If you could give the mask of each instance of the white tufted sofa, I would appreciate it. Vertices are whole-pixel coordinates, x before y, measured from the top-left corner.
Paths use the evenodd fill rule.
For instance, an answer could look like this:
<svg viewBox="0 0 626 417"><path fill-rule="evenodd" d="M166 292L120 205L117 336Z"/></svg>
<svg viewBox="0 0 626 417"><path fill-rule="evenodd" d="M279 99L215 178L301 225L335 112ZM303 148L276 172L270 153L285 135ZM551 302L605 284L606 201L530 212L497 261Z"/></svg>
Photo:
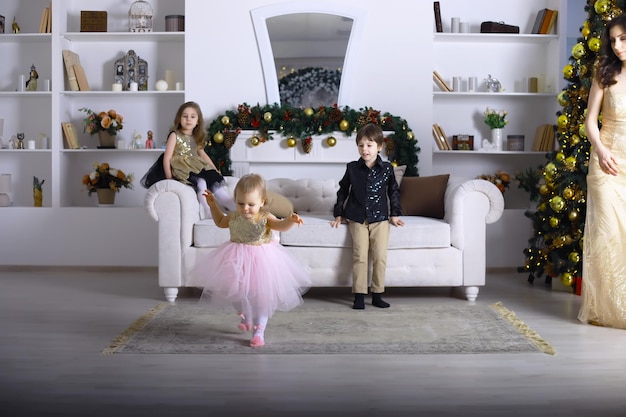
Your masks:
<svg viewBox="0 0 626 417"><path fill-rule="evenodd" d="M466 298L471 301L476 299L480 287L485 285L486 265L486 224L495 222L501 217L504 206L502 194L492 183L482 180L469 180L450 176L445 193L445 215L442 220L417 216L403 216L405 227L391 227L386 279L386 287L464 287ZM329 226L338 187L338 180L308 179L270 179L267 188L283 195L293 202L295 210L304 219L304 224L279 234L280 242L291 251L308 270L315 287L351 287L351 239L346 224L335 230ZM228 229L218 229L211 219L200 219L200 208L193 188L173 180L164 180L153 185L146 194L145 207L158 224L158 279L168 301L175 301L179 287L191 286L193 279L190 274L196 261L208 255L213 249L229 239ZM238 178L226 177L227 184L232 193Z"/></svg>

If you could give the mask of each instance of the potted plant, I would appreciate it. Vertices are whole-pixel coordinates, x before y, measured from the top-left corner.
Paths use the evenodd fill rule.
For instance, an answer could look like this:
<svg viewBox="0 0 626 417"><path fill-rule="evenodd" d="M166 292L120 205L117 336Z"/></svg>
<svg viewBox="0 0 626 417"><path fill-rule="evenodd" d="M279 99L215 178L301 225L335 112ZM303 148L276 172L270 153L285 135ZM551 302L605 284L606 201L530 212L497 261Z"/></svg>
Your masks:
<svg viewBox="0 0 626 417"><path fill-rule="evenodd" d="M514 178L517 182L518 188L522 189L529 193L530 201L534 203L539 202L540 192L540 188L543 178L543 169L540 164L537 168L529 167L526 170L517 172Z"/></svg>
<svg viewBox="0 0 626 417"><path fill-rule="evenodd" d="M492 146L494 146L497 151L502 151L503 134L503 130L504 126L508 123L506 119L507 113L505 110L498 110L491 108L487 107L484 113L485 118L484 120L491 130L491 137Z"/></svg>
<svg viewBox="0 0 626 417"><path fill-rule="evenodd" d="M126 175L122 170L110 167L108 163L96 163L94 165L94 170L88 174L83 176L82 183L86 188L90 196L95 192L98 194L99 204L113 204L115 195L118 192L123 188L133 189L133 173Z"/></svg>
<svg viewBox="0 0 626 417"><path fill-rule="evenodd" d="M503 194L509 186L511 181L511 178L509 174L501 170L497 170L494 175L490 175L484 174L477 177L477 179L482 179L490 182L494 184Z"/></svg>
<svg viewBox="0 0 626 417"><path fill-rule="evenodd" d="M93 135L98 134L101 148L115 148L115 137L118 131L123 128L123 116L113 109L97 113L88 108L80 108L79 111L84 111L87 115L83 120L84 127L83 131Z"/></svg>

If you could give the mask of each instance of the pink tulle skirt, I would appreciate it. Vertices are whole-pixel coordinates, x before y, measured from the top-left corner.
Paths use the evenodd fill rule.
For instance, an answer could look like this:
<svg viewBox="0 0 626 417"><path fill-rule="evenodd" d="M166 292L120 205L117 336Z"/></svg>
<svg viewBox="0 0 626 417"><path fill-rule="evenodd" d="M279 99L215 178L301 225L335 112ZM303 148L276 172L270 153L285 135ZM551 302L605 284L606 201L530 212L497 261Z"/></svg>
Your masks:
<svg viewBox="0 0 626 417"><path fill-rule="evenodd" d="M299 262L282 246L276 241L260 245L249 245L229 241L214 250L207 259L199 263L195 276L200 278L198 284L204 288L201 300L208 301L215 306L239 304L252 307L257 313L271 317L275 311L288 311L303 303L302 296L311 286L309 275Z"/></svg>

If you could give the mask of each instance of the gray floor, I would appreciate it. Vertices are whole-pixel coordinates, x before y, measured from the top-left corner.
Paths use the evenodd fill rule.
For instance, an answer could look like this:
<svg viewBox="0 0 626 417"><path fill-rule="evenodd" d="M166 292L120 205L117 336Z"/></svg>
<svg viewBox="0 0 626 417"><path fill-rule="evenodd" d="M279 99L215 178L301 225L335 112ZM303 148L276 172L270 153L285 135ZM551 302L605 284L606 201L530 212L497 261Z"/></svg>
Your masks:
<svg viewBox="0 0 626 417"><path fill-rule="evenodd" d="M477 303L501 302L557 349L556 357L541 353L462 355L212 355L100 355L102 348L139 316L163 300L153 269L117 271L42 269L0 268L0 411L3 416L289 416L613 416L626 416L626 331L583 325L575 320L581 298L574 295L549 289L541 282L529 285L524 275L503 271L490 271L487 286L481 290ZM444 289L412 290L389 288L386 299L392 303L400 301L466 303ZM329 298L345 300L346 309L350 307L349 289L313 290L305 296L307 303L325 303Z"/></svg>

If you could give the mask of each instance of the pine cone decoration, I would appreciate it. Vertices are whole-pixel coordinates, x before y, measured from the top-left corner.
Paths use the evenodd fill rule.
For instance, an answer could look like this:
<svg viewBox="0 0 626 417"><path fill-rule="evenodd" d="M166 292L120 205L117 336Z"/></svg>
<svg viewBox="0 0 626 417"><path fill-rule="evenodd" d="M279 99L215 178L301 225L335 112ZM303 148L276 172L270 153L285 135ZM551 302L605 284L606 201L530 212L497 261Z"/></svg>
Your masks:
<svg viewBox="0 0 626 417"><path fill-rule="evenodd" d="M240 127L243 128L247 126L250 120L250 111L247 107L243 105L239 105L238 108L237 120Z"/></svg>
<svg viewBox="0 0 626 417"><path fill-rule="evenodd" d="M304 152L308 154L309 153L312 151L313 143L311 138L308 138L302 141L302 145Z"/></svg>
<svg viewBox="0 0 626 417"><path fill-rule="evenodd" d="M328 117L329 119L332 123L336 123L342 120L343 116L342 111L337 108L333 108L330 113Z"/></svg>
<svg viewBox="0 0 626 417"><path fill-rule="evenodd" d="M367 124L368 123L368 119L367 116L363 115L359 115L357 119L356 124L359 128Z"/></svg>
<svg viewBox="0 0 626 417"><path fill-rule="evenodd" d="M224 146L228 149L230 149L235 143L238 135L237 132L233 131L228 131L224 133Z"/></svg>
<svg viewBox="0 0 626 417"><path fill-rule="evenodd" d="M396 149L396 145L394 141L391 139L387 139L389 138L385 139L385 151L387 156L389 157L393 155Z"/></svg>

